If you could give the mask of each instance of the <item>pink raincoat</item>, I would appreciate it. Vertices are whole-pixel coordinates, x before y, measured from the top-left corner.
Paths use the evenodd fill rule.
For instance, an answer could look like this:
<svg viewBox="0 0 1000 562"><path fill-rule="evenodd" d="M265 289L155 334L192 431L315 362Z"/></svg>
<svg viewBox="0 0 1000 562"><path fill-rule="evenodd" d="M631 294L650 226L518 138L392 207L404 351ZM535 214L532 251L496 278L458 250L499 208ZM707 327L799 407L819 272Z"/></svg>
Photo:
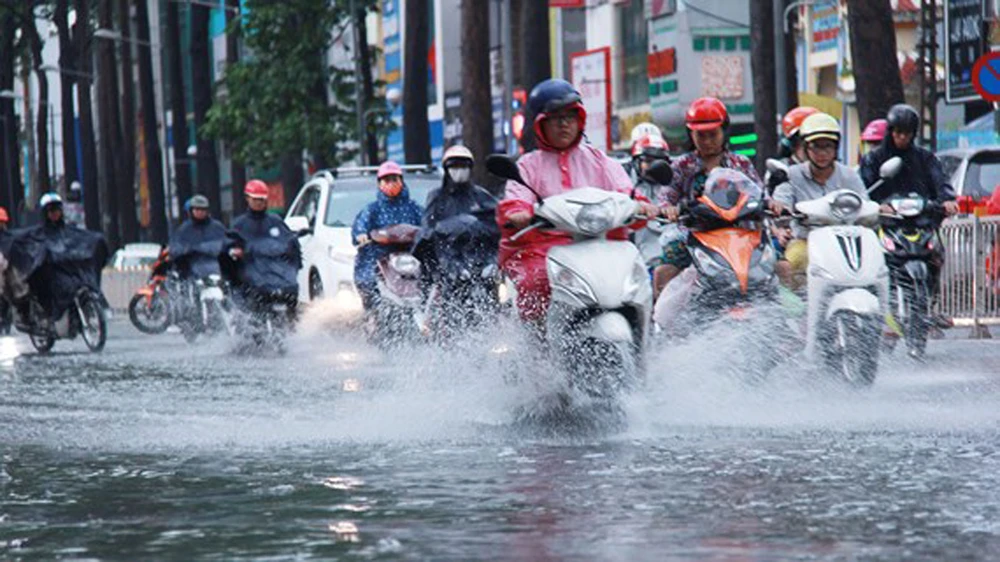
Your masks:
<svg viewBox="0 0 1000 562"><path fill-rule="evenodd" d="M572 237L556 231L535 230L512 242L508 238L517 231L506 226L510 214L517 211L526 211L532 215L537 198L530 190L510 180L506 187L506 195L497 208L497 219L502 231L499 260L504 271L516 283L518 290L518 306L522 319L537 320L543 317L548 307L549 291L545 260L549 247L571 243ZM543 198L581 187L593 187L630 194L633 188L632 182L622 166L591 145L580 143L563 151L538 150L528 153L519 159L518 165L522 178ZM627 235L624 229L609 233L610 238L625 239ZM645 224L636 223L632 228L641 228Z"/></svg>

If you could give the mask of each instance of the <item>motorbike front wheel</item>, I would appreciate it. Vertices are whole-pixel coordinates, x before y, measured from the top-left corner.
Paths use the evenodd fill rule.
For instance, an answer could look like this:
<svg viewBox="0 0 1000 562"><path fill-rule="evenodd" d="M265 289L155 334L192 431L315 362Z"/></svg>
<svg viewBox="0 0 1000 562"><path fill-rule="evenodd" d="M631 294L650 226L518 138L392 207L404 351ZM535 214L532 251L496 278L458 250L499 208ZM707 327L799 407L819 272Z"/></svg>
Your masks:
<svg viewBox="0 0 1000 562"><path fill-rule="evenodd" d="M104 308L99 297L88 293L78 298L78 312L81 325L80 332L85 343L91 352L101 352L105 346L107 335L107 324Z"/></svg>
<svg viewBox="0 0 1000 562"><path fill-rule="evenodd" d="M167 330L171 322L168 298L158 290L149 299L145 295L135 294L130 301L128 307L130 321L140 332L150 335L155 335L163 333Z"/></svg>
<svg viewBox="0 0 1000 562"><path fill-rule="evenodd" d="M872 385L877 375L880 348L879 344L881 324L877 317L870 317L848 311L841 311L833 315L828 336L823 346L825 365L828 372L854 386L864 387Z"/></svg>

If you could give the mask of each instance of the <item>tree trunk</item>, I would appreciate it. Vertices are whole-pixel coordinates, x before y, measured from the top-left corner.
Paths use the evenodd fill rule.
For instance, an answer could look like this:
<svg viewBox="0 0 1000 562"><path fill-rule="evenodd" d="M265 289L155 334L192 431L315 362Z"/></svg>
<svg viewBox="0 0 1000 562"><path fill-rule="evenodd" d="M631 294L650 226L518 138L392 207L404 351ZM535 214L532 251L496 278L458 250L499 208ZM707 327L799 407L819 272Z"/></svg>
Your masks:
<svg viewBox="0 0 1000 562"><path fill-rule="evenodd" d="M166 47L168 58L168 74L170 82L170 104L172 116L171 138L175 162L173 173L176 188L175 195L180 206L193 195L191 179L191 168L188 154L189 136L187 125L187 112L186 108L182 56L181 51L178 3L168 1L166 5ZM174 202L167 202L172 206Z"/></svg>
<svg viewBox="0 0 1000 562"><path fill-rule="evenodd" d="M39 68L45 63L42 56L43 42L37 31L34 16L34 3L29 2L24 4L23 18L25 23L22 27L22 31L25 35L31 52L31 58L38 86L38 104L35 122L35 127L37 166L37 186L38 192L31 192L30 202L35 202L42 193L52 191L51 178L51 169L49 159L49 93L47 73Z"/></svg>
<svg viewBox="0 0 1000 562"><path fill-rule="evenodd" d="M305 179L301 161L301 153L297 151L288 154L283 157L280 164L281 181L283 187L285 204L286 208L291 205L297 195L299 190L303 184Z"/></svg>
<svg viewBox="0 0 1000 562"><path fill-rule="evenodd" d="M121 135L118 117L119 111L119 96L117 82L117 71L114 53L114 43L108 40L101 40L98 44L98 86L101 156L105 178L101 185L102 189L101 200L104 204L100 214L104 220L104 230L109 246L113 250L121 246L119 203L120 193L119 186L122 180L120 156L121 146ZM112 0L101 0L98 5L99 27L106 29L112 29Z"/></svg>
<svg viewBox="0 0 1000 562"><path fill-rule="evenodd" d="M93 79L79 79L77 86L80 116L80 132L82 163L82 175L80 179L83 189L83 197L86 228L93 231L102 231L102 225L98 171L98 161L93 119L92 87ZM88 23L90 19L89 12L89 0L74 0L78 19L74 25L74 39L79 62L78 69L83 74L92 75L92 40ZM108 170L105 175L111 175Z"/></svg>
<svg viewBox="0 0 1000 562"><path fill-rule="evenodd" d="M367 40L367 28L366 24L367 8L359 7L355 15L355 21L358 26L358 35L359 39L358 43L360 66L362 81L362 107L368 109L374 97L374 89L371 60L371 52ZM366 120L365 141L363 149L367 154L367 161L371 166L379 162L378 147L378 137L375 124L370 120Z"/></svg>
<svg viewBox="0 0 1000 562"><path fill-rule="evenodd" d="M147 165L146 171L150 208L150 232L152 241L162 244L167 242L168 236L165 195L163 180L163 164L161 148L159 142L153 76L152 52L150 48L140 48L139 53L139 83L144 135L144 148ZM150 30L147 1L139 0L136 4L136 12L137 34L139 41L148 43L150 39Z"/></svg>
<svg viewBox="0 0 1000 562"><path fill-rule="evenodd" d="M205 194L209 199L211 205L210 210L215 217L221 216L220 186L218 162L214 140L201 133L208 111L212 103L212 88L211 61L209 57L209 8L201 5L191 5L191 40L190 53L191 57L194 113L197 144L198 192Z"/></svg>
<svg viewBox="0 0 1000 562"><path fill-rule="evenodd" d="M550 53L549 12L548 3L526 0L522 0L520 24L521 28L521 68L524 87L529 92L537 84L552 77ZM534 116L525 111L526 123L521 141L522 146L527 151L534 148L535 144L533 127L527 124L533 123Z"/></svg>
<svg viewBox="0 0 1000 562"><path fill-rule="evenodd" d="M14 110L14 100L0 97L0 129L2 133L0 151L0 180L4 184L0 194L0 201L13 218L19 216L18 209L23 188L19 165L20 150L18 145L17 126ZM13 90L15 79L15 60L14 39L17 27L15 15L9 11L2 11L0 15L0 90Z"/></svg>
<svg viewBox="0 0 1000 562"><path fill-rule="evenodd" d="M765 160L774 155L777 148L777 107L775 86L776 82L773 18L773 0L751 0L750 6L751 46L751 66L753 77L754 130L758 138L756 147L757 153L756 161L758 170L762 171Z"/></svg>
<svg viewBox="0 0 1000 562"><path fill-rule="evenodd" d="M60 77L61 93L60 97L62 113L61 122L62 142L62 152L65 184L68 189L73 182L79 180L76 148L77 148L73 89L76 78L72 75L77 72L76 67L76 50L71 38L71 31L67 21L69 0L57 0L54 15L54 22L57 26L59 42L59 65L62 70Z"/></svg>
<svg viewBox="0 0 1000 562"><path fill-rule="evenodd" d="M411 0L406 4L404 50L405 54L403 78L403 129L405 161L410 164L423 164L431 162L430 134L428 116L428 87L429 17L428 0Z"/></svg>
<svg viewBox="0 0 1000 562"><path fill-rule="evenodd" d="M797 44L795 31L798 19L798 10L794 8L789 16L789 33L783 33L784 41L784 51L786 55L787 62L785 66L785 75L783 80L789 109L799 106L798 95L797 62ZM779 22L774 25L784 25Z"/></svg>
<svg viewBox="0 0 1000 562"><path fill-rule="evenodd" d="M232 156L231 165L231 191L232 217L236 217L245 211L245 198L243 194L243 188L247 180L245 164L235 159L235 150L229 150ZM229 27L227 34L227 70L239 61L239 49L240 33L238 12L240 0L227 0L226 4L230 9L227 13L227 23Z"/></svg>
<svg viewBox="0 0 1000 562"><path fill-rule="evenodd" d="M463 92L461 111L463 143L477 156L474 177L478 183L486 182L485 165L485 157L493 151L493 126L490 76L489 21L489 3L478 0L462 0L461 17L461 65Z"/></svg>
<svg viewBox="0 0 1000 562"><path fill-rule="evenodd" d="M904 101L903 87L898 66L896 39L890 0L847 0L851 50L856 88L856 97L860 123L867 123L874 119L883 118L891 106Z"/></svg>
<svg viewBox="0 0 1000 562"><path fill-rule="evenodd" d="M138 241L140 227L137 215L136 148L136 112L133 59L132 54L133 44L129 41L119 41L121 69L121 114L120 118L122 138L121 151L118 156L121 167L121 181L118 186L120 220L123 242L128 243ZM129 12L130 0L118 0L118 13L119 31L125 37L134 38L130 23ZM139 48L148 50L147 46Z"/></svg>

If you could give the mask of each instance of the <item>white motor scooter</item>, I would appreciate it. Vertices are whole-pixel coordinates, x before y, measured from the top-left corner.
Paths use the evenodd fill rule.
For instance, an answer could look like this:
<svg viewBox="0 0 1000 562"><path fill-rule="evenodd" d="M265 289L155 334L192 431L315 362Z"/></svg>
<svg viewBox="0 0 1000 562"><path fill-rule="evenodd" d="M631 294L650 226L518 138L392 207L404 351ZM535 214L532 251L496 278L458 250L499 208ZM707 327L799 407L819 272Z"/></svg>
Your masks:
<svg viewBox="0 0 1000 562"><path fill-rule="evenodd" d="M852 384L863 386L870 385L877 376L882 325L888 300L888 271L881 243L873 227L879 224L880 204L864 199L852 190L838 190L813 200L796 203L794 217L800 225L809 229L808 243L806 355L809 359L822 362L826 370ZM772 161L768 161L768 168L775 167Z"/></svg>
<svg viewBox="0 0 1000 562"><path fill-rule="evenodd" d="M571 235L574 243L550 248L546 265L552 298L546 322L548 341L570 375L569 385L596 399L612 399L635 385L642 373L652 301L652 288L645 264L637 248L631 242L606 239L607 232L634 222L639 204L628 195L590 187L582 187L545 199L536 205L533 223L511 237L512 242L530 231L541 228L557 230ZM503 156L493 155L487 161L487 168L495 175L526 185L513 161Z"/></svg>

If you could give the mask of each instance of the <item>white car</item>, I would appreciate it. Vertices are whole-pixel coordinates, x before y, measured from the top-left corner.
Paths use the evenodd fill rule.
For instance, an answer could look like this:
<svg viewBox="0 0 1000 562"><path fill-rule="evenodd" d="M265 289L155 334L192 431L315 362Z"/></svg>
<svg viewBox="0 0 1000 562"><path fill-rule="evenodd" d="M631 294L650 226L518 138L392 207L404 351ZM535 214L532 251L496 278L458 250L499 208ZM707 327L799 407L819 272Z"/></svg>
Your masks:
<svg viewBox="0 0 1000 562"><path fill-rule="evenodd" d="M331 298L352 307L360 307L360 300L356 293L353 281L354 260L357 252L351 241L351 228L358 213L368 204L375 201L377 193L375 167L324 170L316 173L307 181L289 208L285 218L286 223L294 232L310 229L311 233L300 237L304 262L298 277L300 302L310 301L322 298ZM404 181L411 198L423 207L430 191L441 186L442 177L439 171L423 166L404 166Z"/></svg>
<svg viewBox="0 0 1000 562"><path fill-rule="evenodd" d="M136 269L147 269L157 260L161 250L161 245L153 243L130 243L115 252L110 261L110 267L118 271Z"/></svg>

